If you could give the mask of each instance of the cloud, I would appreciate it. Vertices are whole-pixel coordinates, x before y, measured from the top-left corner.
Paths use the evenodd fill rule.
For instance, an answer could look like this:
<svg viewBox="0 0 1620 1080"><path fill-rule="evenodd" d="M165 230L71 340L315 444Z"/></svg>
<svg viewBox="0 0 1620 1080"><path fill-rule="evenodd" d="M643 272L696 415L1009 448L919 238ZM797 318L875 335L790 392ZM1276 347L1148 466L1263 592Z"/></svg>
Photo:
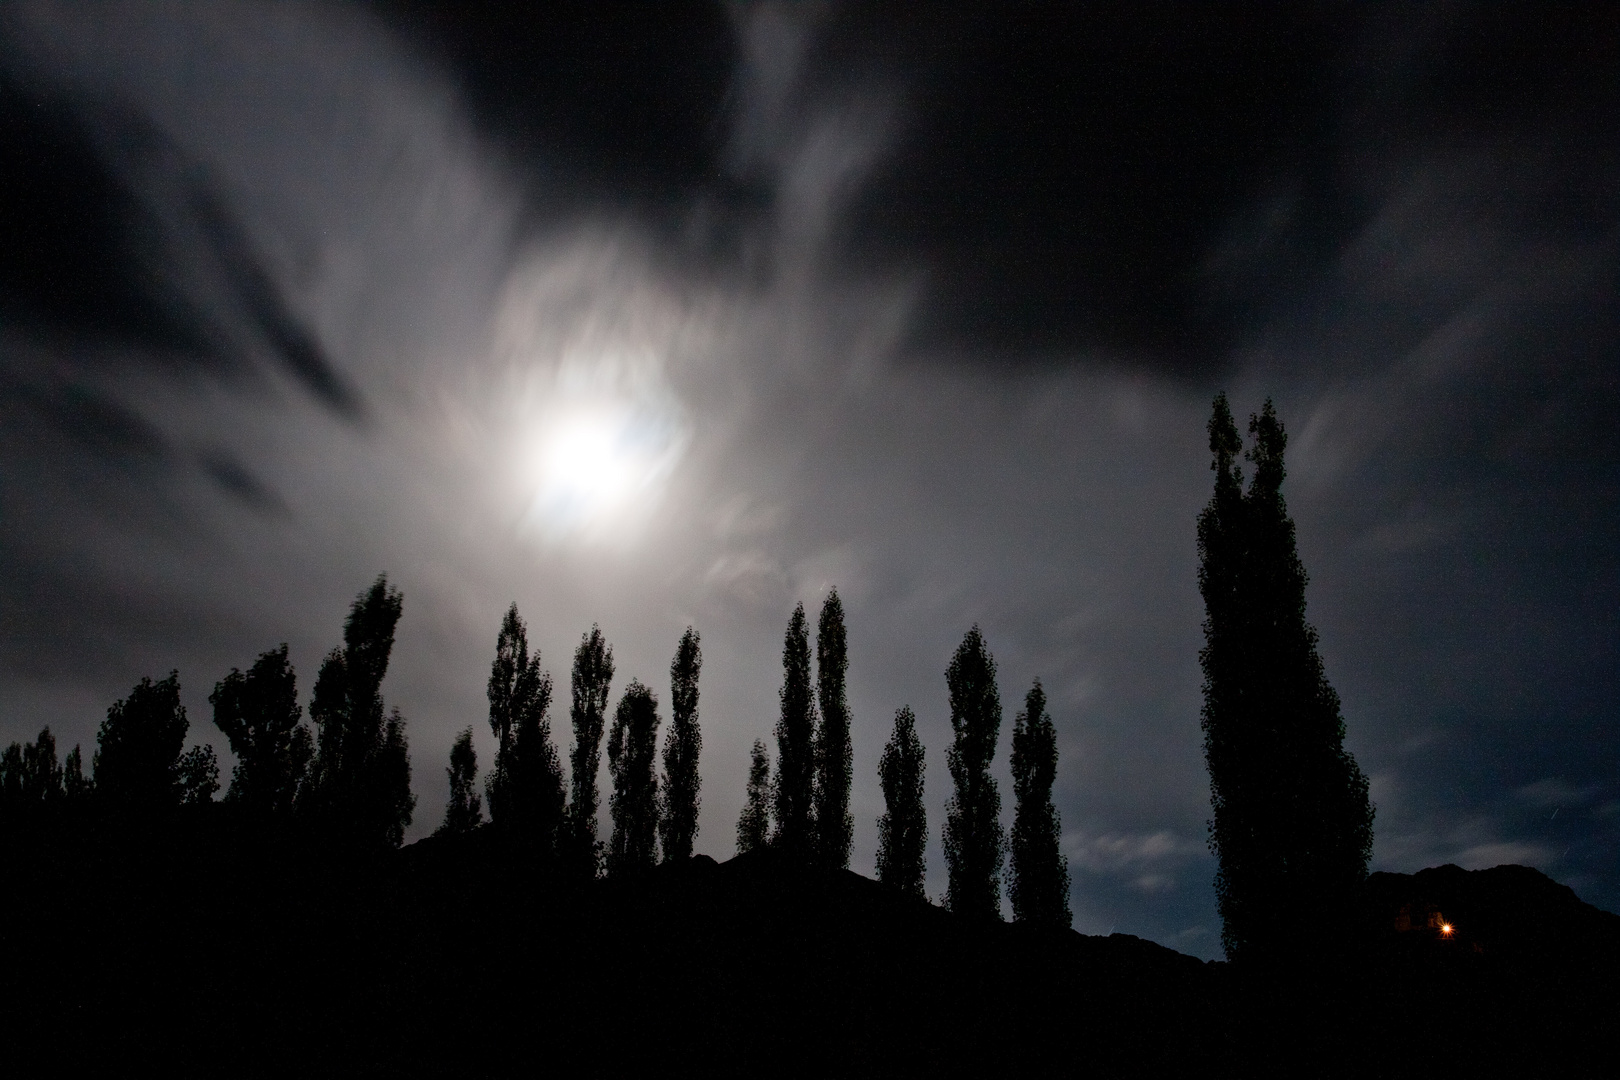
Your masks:
<svg viewBox="0 0 1620 1080"><path fill-rule="evenodd" d="M783 568L766 554L757 550L720 555L710 566L705 575L705 581L728 599L764 609L779 609L792 594L788 586L788 578Z"/></svg>
<svg viewBox="0 0 1620 1080"><path fill-rule="evenodd" d="M261 260L249 248L240 230L209 191L195 191L192 201L200 231L206 236L225 280L250 323L291 374L328 407L349 421L360 421L366 413L357 391L333 366L323 347L304 323L291 312L279 286L274 282Z"/></svg>
<svg viewBox="0 0 1620 1080"><path fill-rule="evenodd" d="M1378 833L1374 868L1409 873L1427 866L1454 863L1466 869L1482 869L1504 864L1529 865L1548 872L1556 868L1562 879L1577 869L1565 861L1569 852L1595 840L1591 827L1582 823L1579 815L1547 814L1547 805L1536 800L1564 787L1556 781L1552 785L1542 782L1512 793L1511 797L1471 812L1458 807L1427 807L1421 816L1408 810ZM1523 813L1527 803L1535 808L1534 816Z"/></svg>
<svg viewBox="0 0 1620 1080"><path fill-rule="evenodd" d="M1597 784L1573 785L1558 777L1548 777L1520 787L1514 792L1515 796L1531 805L1545 808L1580 807L1590 803L1602 793L1603 787Z"/></svg>
<svg viewBox="0 0 1620 1080"><path fill-rule="evenodd" d="M1165 830L1144 834L1127 834L1113 833L1090 835L1080 832L1068 832L1063 839L1063 851L1072 864L1088 873L1115 877L1128 881L1132 888L1149 895L1174 890L1179 884L1178 872L1184 872L1191 864L1206 861L1208 857L1206 846Z"/></svg>
<svg viewBox="0 0 1620 1080"><path fill-rule="evenodd" d="M203 454L200 460L203 468L223 490L249 507L267 514L278 515L288 513L286 503L275 491L258 478L244 464L227 454Z"/></svg>

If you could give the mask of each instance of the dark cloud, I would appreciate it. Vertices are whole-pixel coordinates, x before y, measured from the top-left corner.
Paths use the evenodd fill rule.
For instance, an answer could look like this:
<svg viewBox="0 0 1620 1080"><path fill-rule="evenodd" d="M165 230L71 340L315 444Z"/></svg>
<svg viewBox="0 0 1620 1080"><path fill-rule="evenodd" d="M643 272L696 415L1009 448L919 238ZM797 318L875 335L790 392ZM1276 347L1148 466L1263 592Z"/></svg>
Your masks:
<svg viewBox="0 0 1620 1080"><path fill-rule="evenodd" d="M248 507L268 515L282 515L288 512L287 504L278 493L257 477L240 461L227 452L204 453L200 458L201 466L222 490Z"/></svg>
<svg viewBox="0 0 1620 1080"><path fill-rule="evenodd" d="M8 78L0 80L0 269L0 308L9 323L41 327L73 340L111 341L142 349L206 359L211 344L185 312L177 311L151 264L160 226L103 151L73 102L24 89Z"/></svg>
<svg viewBox="0 0 1620 1080"><path fill-rule="evenodd" d="M352 422L363 418L363 404L306 325L289 309L279 286L207 181L205 173L146 119L127 109L24 90L5 79L0 87L0 307L14 328L29 328L58 351L69 354L67 368L138 362L161 369L190 368L222 373L251 371L253 351L260 350L332 410ZM130 446L141 421L86 387L26 389L44 405L41 418L62 420L73 432L105 434L108 448ZM214 279L217 289L200 291L184 279L187 271ZM117 378L117 373L90 370L84 375Z"/></svg>
<svg viewBox="0 0 1620 1080"><path fill-rule="evenodd" d="M929 268L929 303L917 329L916 348L985 357L1072 355L1080 350L1185 369L1207 368L1225 352L1254 310L1319 262L1358 222L1339 194L1332 165L1339 119L1333 105L1333 21L1308 8L1017 4L964 11L912 34L932 56L907 92L914 109L899 145L864 194L849 226L850 253L863 259L923 258ZM1233 264L1212 273L1211 257L1240 218L1251 241Z"/></svg>
<svg viewBox="0 0 1620 1080"><path fill-rule="evenodd" d="M957 4L921 17L892 4L847 3L802 15L804 42L784 44L763 62L791 66L780 110L803 117L852 90L885 88L905 103L898 131L838 227L839 254L856 267L897 267L927 275L908 341L912 354L984 362L1089 355L1206 378L1223 371L1249 334L1323 288L1343 247L1382 206L1367 172L1433 149L1535 147L1562 160L1563 173L1539 206L1538 227L1569 233L1616 227L1616 15L1604 6L1464 5L1423 13L1399 5ZM674 216L689 216L696 196L710 213L751 220L770 191L723 137L744 106L746 29L758 8L704 4L507 7L401 4L381 8L453 67L480 115L510 148L544 148L542 171L569 170L593 200L638 194ZM717 241L708 253L735 257L736 246ZM724 220L701 229L723 235Z"/></svg>
<svg viewBox="0 0 1620 1080"><path fill-rule="evenodd" d="M226 211L206 189L195 191L192 203L201 232L206 236L224 277L253 327L288 371L330 409L351 422L364 418L364 407L356 390L337 372L308 328L288 309L282 293Z"/></svg>
<svg viewBox="0 0 1620 1080"><path fill-rule="evenodd" d="M1434 19L1375 5L1014 4L933 22L900 38L922 39L930 61L908 89L915 108L905 136L849 224L850 249L856 257L927 261L930 293L915 344L973 356L1069 356L1080 351L1207 376L1227 366L1233 346L1318 288L1344 245L1381 207L1366 170L1431 148L1553 143L1572 158L1544 221L1550 228L1579 231L1615 226L1616 20L1611 10L1464 5ZM858 40L892 40L858 19L849 33Z"/></svg>
<svg viewBox="0 0 1620 1080"><path fill-rule="evenodd" d="M15 443L56 436L67 444L55 449L84 453L109 461L129 465L166 463L171 455L167 440L155 426L116 400L87 387L72 384L38 385L15 379L2 380L9 432L12 436L14 453L25 449Z"/></svg>
<svg viewBox="0 0 1620 1080"><path fill-rule="evenodd" d="M423 53L452 66L479 124L525 165L575 187L569 196L591 203L633 199L659 203L688 196L715 181L735 58L732 23L723 3L681 0L651 5L617 0L604 3L575 0L543 4L450 4L387 0L375 7Z"/></svg>

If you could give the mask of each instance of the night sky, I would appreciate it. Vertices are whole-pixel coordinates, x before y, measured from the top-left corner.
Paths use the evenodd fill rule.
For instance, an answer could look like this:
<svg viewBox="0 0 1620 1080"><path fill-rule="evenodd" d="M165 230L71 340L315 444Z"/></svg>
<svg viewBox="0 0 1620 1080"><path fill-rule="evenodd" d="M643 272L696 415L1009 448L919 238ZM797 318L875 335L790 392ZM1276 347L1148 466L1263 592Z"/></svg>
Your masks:
<svg viewBox="0 0 1620 1080"><path fill-rule="evenodd" d="M969 625L980 625L998 662L1005 720L995 767L1009 824L1011 718L1039 676L1060 734L1059 799L1077 930L1134 933L1199 956L1219 956L1201 733L1195 517L1212 490L1204 427L1217 389L1244 418L1271 396L1290 434L1287 494L1309 580L1308 612L1376 806L1374 870L1528 863L1611 911L1620 906L1620 7L1608 4L569 4L49 4L0 7L0 737L92 744L107 707L141 678L178 668L193 734L231 760L206 700L216 680L286 640L305 697L356 593L385 571L406 599L385 698L409 719L418 839L441 819L450 741L470 723L484 766L494 759L484 691L501 613L515 599L562 693L552 723L565 750L567 667L582 632L599 622L617 657L615 693L638 676L668 702L668 663L688 623L704 637L701 853L730 856L752 740L771 736L788 614L838 588L848 612L856 870L871 874L882 807L876 765L897 707L912 705L928 755L930 896L943 894L947 661Z"/></svg>

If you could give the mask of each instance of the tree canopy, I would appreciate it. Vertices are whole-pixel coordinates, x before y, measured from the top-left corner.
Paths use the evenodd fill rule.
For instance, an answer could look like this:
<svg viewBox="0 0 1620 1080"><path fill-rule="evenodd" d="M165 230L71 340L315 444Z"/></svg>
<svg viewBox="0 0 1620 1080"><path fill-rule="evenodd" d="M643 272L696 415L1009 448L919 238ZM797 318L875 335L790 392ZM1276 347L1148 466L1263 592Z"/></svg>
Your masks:
<svg viewBox="0 0 1620 1080"><path fill-rule="evenodd" d="M780 713L775 732L778 748L774 800L775 831L772 844L805 857L812 853L815 773L815 746L816 710L813 696L810 653L806 616L802 603L796 606L785 635L782 657L784 673L780 696Z"/></svg>
<svg viewBox="0 0 1620 1080"><path fill-rule="evenodd" d="M570 756L571 786L568 810L568 860L587 875L597 874L603 856L598 835L598 774L614 669L613 653L597 625L593 625L588 633L583 636L574 656L571 677L572 696L570 715L575 740Z"/></svg>
<svg viewBox="0 0 1620 1080"><path fill-rule="evenodd" d="M999 821L1000 797L996 782L989 772L999 735L1001 710L995 663L976 625L965 636L946 671L954 742L947 752L947 763L955 789L948 803L943 841L948 871L947 905L955 912L979 919L1000 919L1000 874L1004 851L1004 831Z"/></svg>
<svg viewBox="0 0 1620 1080"><path fill-rule="evenodd" d="M1218 858L1216 889L1228 957L1284 956L1325 920L1343 913L1365 877L1371 849L1373 813L1365 777L1343 743L1345 731L1338 698L1325 675L1316 632L1306 620L1305 571L1298 555L1294 527L1282 495L1286 434L1269 399L1248 427L1254 443L1246 457L1256 469L1247 491L1236 458L1243 446L1224 393L1215 398L1209 429L1215 492L1198 520L1199 584L1206 606L1202 725L1213 812L1209 845Z"/></svg>
<svg viewBox="0 0 1620 1080"><path fill-rule="evenodd" d="M481 801L476 784L478 765L472 729L469 725L458 735L452 746L446 771L449 787L449 796L443 821L437 832L442 835L466 834L483 822Z"/></svg>
<svg viewBox="0 0 1620 1080"><path fill-rule="evenodd" d="M886 810L879 820L879 844L876 859L877 874L882 883L919 899L924 898L925 854L928 830L923 796L925 767L924 751L915 729L915 716L908 706L896 711L892 733L880 758L879 772Z"/></svg>
<svg viewBox="0 0 1620 1080"><path fill-rule="evenodd" d="M179 806L184 794L181 758L189 723L184 706L180 703L178 673L173 670L167 678L156 682L144 676L127 697L111 705L98 733L98 746L93 759L96 794L107 805L148 810Z"/></svg>
<svg viewBox="0 0 1620 1080"><path fill-rule="evenodd" d="M488 681L489 723L497 741L496 761L486 784L491 818L498 828L549 855L555 850L557 833L563 817L564 799L560 762L550 735L549 710L552 694L552 677L541 668L540 652L529 653L526 628L514 602L505 614L497 636L497 647Z"/></svg>
<svg viewBox="0 0 1620 1080"><path fill-rule="evenodd" d="M68 805L77 805L89 791L89 783L83 775L80 751L76 744L64 764L58 760L56 739L47 725L32 742L14 741L0 753L0 825L28 825L52 816Z"/></svg>
<svg viewBox="0 0 1620 1080"><path fill-rule="evenodd" d="M410 760L404 720L397 709L386 709L380 688L387 671L396 629L403 610L403 595L380 575L369 589L356 596L344 627L344 646L329 653L320 666L308 711L318 730L316 754L302 807L335 839L367 845L399 847L417 801L410 789Z"/></svg>
<svg viewBox="0 0 1620 1080"><path fill-rule="evenodd" d="M847 869L853 835L853 821L849 809L852 772L851 719L846 696L847 642L842 603L835 588L825 600L819 617L816 648L817 660L817 695L820 719L815 742L815 811L816 853L818 861L827 866Z"/></svg>
<svg viewBox="0 0 1620 1080"><path fill-rule="evenodd" d="M654 771L658 717L656 696L638 680L631 680L618 704L608 739L608 765L613 784L610 806L613 828L608 847L607 866L609 875L622 875L650 868L656 863L657 825L657 781Z"/></svg>
<svg viewBox="0 0 1620 1080"><path fill-rule="evenodd" d="M1051 798L1058 760L1056 730L1047 711L1044 691L1038 678L1026 696L1025 708L1015 717L1011 764L1015 798L1015 816L1011 839L1011 858L1008 891L1016 921L1066 928L1071 924L1068 866L1061 853L1061 820Z"/></svg>
<svg viewBox="0 0 1620 1080"><path fill-rule="evenodd" d="M663 860L667 862L685 861L691 857L698 824L701 779L698 768L702 749L702 736L698 721L699 682L702 660L699 634L689 626L682 636L671 664L671 723L663 749L663 781L659 793L659 831Z"/></svg>
<svg viewBox="0 0 1620 1080"><path fill-rule="evenodd" d="M736 834L737 854L744 854L762 848L768 843L770 835L771 793L770 759L766 745L763 740L756 739L752 745L744 806L739 817Z"/></svg>
<svg viewBox="0 0 1620 1080"><path fill-rule="evenodd" d="M209 698L215 724L226 736L237 759L226 800L262 813L282 814L290 812L314 752L310 728L300 723L303 711L297 700L296 676L288 659L288 648L285 643L260 655L246 674L235 668L217 684Z"/></svg>

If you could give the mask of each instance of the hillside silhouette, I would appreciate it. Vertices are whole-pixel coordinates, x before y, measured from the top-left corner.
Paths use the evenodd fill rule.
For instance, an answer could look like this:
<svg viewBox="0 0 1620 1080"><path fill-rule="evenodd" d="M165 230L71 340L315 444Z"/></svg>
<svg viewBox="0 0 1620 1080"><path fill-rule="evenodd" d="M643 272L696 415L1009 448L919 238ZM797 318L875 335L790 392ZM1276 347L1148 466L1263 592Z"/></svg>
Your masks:
<svg viewBox="0 0 1620 1080"><path fill-rule="evenodd" d="M1044 1075L1494 1075L1508 1068L1533 1074L1604 1075L1620 994L1620 921L1527 867L1371 875L1350 937L1355 946L1270 969L1197 960L1131 936L1089 937L1067 930L967 919L843 869L816 869L768 847L718 864L703 855L619 879L586 879L533 859L532 848L488 825L361 857L213 804L184 808L164 824L82 820L6 839L4 1007L14 1033L8 1058L30 1072L67 1068L258 1074L337 1072L479 1075L531 1072L757 1075L953 1075L1031 1071ZM1431 907L1455 928L1446 938L1426 921Z"/></svg>

